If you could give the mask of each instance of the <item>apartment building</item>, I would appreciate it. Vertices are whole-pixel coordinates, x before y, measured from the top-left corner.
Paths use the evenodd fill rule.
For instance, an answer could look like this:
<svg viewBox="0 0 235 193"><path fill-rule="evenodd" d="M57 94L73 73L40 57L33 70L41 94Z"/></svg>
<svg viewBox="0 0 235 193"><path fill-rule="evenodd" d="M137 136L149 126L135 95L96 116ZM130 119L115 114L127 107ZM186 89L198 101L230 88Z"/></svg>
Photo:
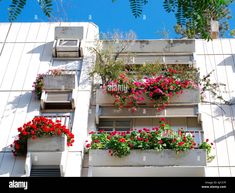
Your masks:
<svg viewBox="0 0 235 193"><path fill-rule="evenodd" d="M147 101L133 113L126 109L119 110L114 106L112 97L104 93L99 86L100 82L89 77L89 73L96 60L96 54L89 49L95 46L99 36L99 27L92 23L0 23L0 98L0 126L1 130L0 141L1 148L0 157L0 176L7 176L140 176L235 176L235 157L232 150L235 146L234 129L234 95L235 51L234 47L235 43L234 39L217 39L212 41L198 40L134 40L118 57L124 57L131 52L131 63L138 65L157 62L161 64L179 65L187 65L199 68L200 76L206 75L214 70L211 78L212 82L227 84L218 91L229 104L219 103L209 94L206 103L200 103L200 89L192 89L172 99L167 107L161 111L157 111ZM133 129L152 128L158 125L160 118L166 118L174 130L184 128L195 135L195 141L199 143L208 138L215 144L212 152L215 156L212 162L207 162L203 153L196 150L186 158L175 159L176 155L168 153L157 158L140 150L141 157L136 154L122 162L118 158L114 158L95 150L86 153L84 147L85 142L89 137L89 132L103 130L107 132L116 131L124 132ZM10 146L18 134L18 127L38 116L44 116L54 121L59 120L74 134L75 141L72 147L66 147L65 138L52 138L42 141L29 140L27 156L13 156ZM43 74L45 83L41 97L38 99L33 91L33 83L38 74ZM52 72L57 69L62 69L62 76L55 76ZM110 42L103 40L103 49L108 48Z"/></svg>

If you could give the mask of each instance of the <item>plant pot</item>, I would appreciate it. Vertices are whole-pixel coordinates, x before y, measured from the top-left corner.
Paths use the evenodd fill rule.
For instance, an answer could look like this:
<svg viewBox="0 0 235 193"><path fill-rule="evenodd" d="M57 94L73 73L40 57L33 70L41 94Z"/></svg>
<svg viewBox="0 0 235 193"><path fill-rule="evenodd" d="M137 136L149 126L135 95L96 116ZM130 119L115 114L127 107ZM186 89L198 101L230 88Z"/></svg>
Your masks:
<svg viewBox="0 0 235 193"><path fill-rule="evenodd" d="M27 151L30 152L61 152L65 150L67 146L67 137L64 135L60 136L45 136L34 139L30 138L27 142Z"/></svg>
<svg viewBox="0 0 235 193"><path fill-rule="evenodd" d="M200 94L198 89L186 89L182 91L184 92L183 93L175 96L170 99L169 104L196 104L200 102ZM102 106L109 106L113 105L115 99L114 98L114 97L106 93L104 93L103 89L97 89L96 92L96 104L98 104ZM146 96L144 101L140 101L143 103L150 104L152 103Z"/></svg>
<svg viewBox="0 0 235 193"><path fill-rule="evenodd" d="M89 166L94 167L110 167L123 166L121 167L127 166L125 167L132 166L206 166L206 151L201 149L189 150L188 151L177 154L174 150L166 149L164 150L159 152L155 150L131 150L131 153L127 156L121 158L109 155L108 150L90 150L89 153Z"/></svg>
<svg viewBox="0 0 235 193"><path fill-rule="evenodd" d="M71 90L75 88L75 82L76 84L75 78L75 74L63 74L59 75L44 75L43 77L44 85L43 89L46 90Z"/></svg>

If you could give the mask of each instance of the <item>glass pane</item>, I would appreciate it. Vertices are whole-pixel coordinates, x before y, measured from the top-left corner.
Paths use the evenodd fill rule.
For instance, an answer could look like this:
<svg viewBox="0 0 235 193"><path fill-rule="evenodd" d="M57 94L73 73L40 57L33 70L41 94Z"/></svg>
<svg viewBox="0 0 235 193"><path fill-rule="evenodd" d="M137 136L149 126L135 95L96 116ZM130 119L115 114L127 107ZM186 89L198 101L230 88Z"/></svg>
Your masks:
<svg viewBox="0 0 235 193"><path fill-rule="evenodd" d="M101 131L99 130L104 130L105 132L109 132L113 131L113 128L99 128L96 130Z"/></svg>
<svg viewBox="0 0 235 193"><path fill-rule="evenodd" d="M116 126L126 126L130 127L130 121L116 121Z"/></svg>
<svg viewBox="0 0 235 193"><path fill-rule="evenodd" d="M99 126L103 127L104 126L108 126L113 127L113 121L100 121Z"/></svg>
<svg viewBox="0 0 235 193"><path fill-rule="evenodd" d="M116 128L115 131L130 131L130 128Z"/></svg>

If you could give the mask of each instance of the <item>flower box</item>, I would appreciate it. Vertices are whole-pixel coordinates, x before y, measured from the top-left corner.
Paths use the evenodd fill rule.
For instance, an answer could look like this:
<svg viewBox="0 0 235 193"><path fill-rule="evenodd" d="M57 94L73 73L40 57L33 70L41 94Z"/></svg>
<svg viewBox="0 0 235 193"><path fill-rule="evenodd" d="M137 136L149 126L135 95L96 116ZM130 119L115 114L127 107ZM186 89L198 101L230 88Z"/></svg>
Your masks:
<svg viewBox="0 0 235 193"><path fill-rule="evenodd" d="M131 153L127 156L121 158L109 155L108 150L89 150L89 166L94 167L106 167L127 166L125 167L132 166L206 166L206 151L202 149L197 149L191 150L177 154L174 150L166 149L159 152L155 150L131 150Z"/></svg>
<svg viewBox="0 0 235 193"><path fill-rule="evenodd" d="M169 102L169 104L198 104L200 101L200 94L198 89L185 89L182 94L177 95L173 97L172 98ZM96 92L96 104L98 104L102 106L108 106L113 105L115 99L114 98L114 97L106 93L104 93L103 89L97 89ZM142 103L150 104L152 102L148 99L145 99Z"/></svg>
<svg viewBox="0 0 235 193"><path fill-rule="evenodd" d="M75 74L70 74L52 75L50 74L49 76L48 74L43 76L44 85L43 89L46 90L71 90L75 88L75 82L76 84L75 78Z"/></svg>
<svg viewBox="0 0 235 193"><path fill-rule="evenodd" d="M67 137L64 135L60 136L48 136L40 137L35 139L29 138L27 142L27 151L30 152L63 152L66 148L67 141Z"/></svg>

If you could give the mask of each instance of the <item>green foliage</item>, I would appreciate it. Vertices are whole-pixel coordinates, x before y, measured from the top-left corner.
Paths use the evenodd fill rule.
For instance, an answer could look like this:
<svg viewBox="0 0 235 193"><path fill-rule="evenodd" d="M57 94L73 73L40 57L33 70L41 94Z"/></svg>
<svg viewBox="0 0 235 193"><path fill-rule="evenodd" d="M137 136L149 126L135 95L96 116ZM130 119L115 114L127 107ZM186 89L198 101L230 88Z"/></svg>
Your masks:
<svg viewBox="0 0 235 193"><path fill-rule="evenodd" d="M172 149L177 153L184 152L188 150L196 148L196 143L192 134L188 132L181 128L177 131L171 128L164 118L162 118L159 123L159 127L151 128L153 129L144 128L140 130L135 130L124 132L119 132L115 131L108 133L101 131L98 133L91 132L91 143L88 143L86 146L87 149L104 149L109 150L109 154L112 156L122 157L130 154L132 149L139 149L144 150L149 149L153 149L157 151L161 151L165 149ZM205 145L204 141L200 146L201 149L208 149L212 147L209 143Z"/></svg>
<svg viewBox="0 0 235 193"><path fill-rule="evenodd" d="M143 7L145 5L148 3L148 0L129 0L130 5L132 13L135 18L139 17L142 13Z"/></svg>
<svg viewBox="0 0 235 193"><path fill-rule="evenodd" d="M209 143L209 139L205 139L207 140L203 142L199 145L199 149L205 149L207 154L207 161L209 161L209 162L213 160L215 157L214 155L211 155L211 151L212 149L213 143Z"/></svg>
<svg viewBox="0 0 235 193"><path fill-rule="evenodd" d="M41 8L46 16L49 17L51 16L52 6L52 0L38 0L38 2Z"/></svg>
<svg viewBox="0 0 235 193"><path fill-rule="evenodd" d="M178 0L164 0L163 4L164 8L167 12L174 12L177 20L177 24L175 27L176 32L180 34L189 38L202 38L207 40L211 39L210 32L210 24L211 20L221 20L220 27L222 35L228 28L228 22L223 20L230 18L228 7L234 0Z"/></svg>
<svg viewBox="0 0 235 193"><path fill-rule="evenodd" d="M129 55L126 51L127 47L132 43L132 40L134 40L136 36L134 32L132 31L128 31L130 32L122 33L117 31L115 32L105 33L101 34L102 38L102 41L98 41L95 46L90 48L90 51L96 54L96 60L95 64L91 70L89 74L92 78L96 75L98 75L101 79L103 84L112 80L116 79L119 75L119 74L125 70L125 66L126 62L130 56ZM126 57L121 59L120 55L125 52Z"/></svg>
<svg viewBox="0 0 235 193"><path fill-rule="evenodd" d="M27 2L27 0L12 0L12 1L9 7L9 21L15 21L18 16L19 16ZM41 8L45 15L49 17L51 16L52 6L52 0L38 0L38 2Z"/></svg>
<svg viewBox="0 0 235 193"><path fill-rule="evenodd" d="M96 52L96 61L94 66L89 74L91 76L97 75L100 76L101 79L103 84L117 78L120 73L124 70L124 64L123 60L120 60L116 58L116 57L112 55L112 50L111 48L106 50L100 50L96 48L92 48L92 50L95 54Z"/></svg>
<svg viewBox="0 0 235 193"><path fill-rule="evenodd" d="M184 37L191 38L202 38L207 40L211 39L210 28L210 21L215 20L220 21L220 33L221 37L229 28L229 25L227 20L231 18L230 12L228 8L229 5L235 1L233 0L164 0L163 5L164 9L169 13L171 12L175 13L175 18L176 16L177 23L175 27L175 31L180 34ZM129 0L132 13L135 18L140 17L142 13L143 7L149 2L144 0ZM112 2L116 2L118 0L112 0Z"/></svg>
<svg viewBox="0 0 235 193"><path fill-rule="evenodd" d="M12 2L9 8L9 20L12 21L16 20L17 16L20 14L26 3L26 0L12 0Z"/></svg>

